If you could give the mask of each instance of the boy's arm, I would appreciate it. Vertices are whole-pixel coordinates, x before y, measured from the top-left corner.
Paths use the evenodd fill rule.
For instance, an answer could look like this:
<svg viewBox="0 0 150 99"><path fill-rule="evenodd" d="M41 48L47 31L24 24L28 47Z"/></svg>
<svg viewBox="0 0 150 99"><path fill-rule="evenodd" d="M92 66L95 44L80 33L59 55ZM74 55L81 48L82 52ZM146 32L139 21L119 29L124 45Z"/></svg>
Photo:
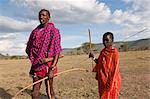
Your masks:
<svg viewBox="0 0 150 99"><path fill-rule="evenodd" d="M97 65L98 60L99 59L95 58L93 53L89 53L89 58L92 58Z"/></svg>

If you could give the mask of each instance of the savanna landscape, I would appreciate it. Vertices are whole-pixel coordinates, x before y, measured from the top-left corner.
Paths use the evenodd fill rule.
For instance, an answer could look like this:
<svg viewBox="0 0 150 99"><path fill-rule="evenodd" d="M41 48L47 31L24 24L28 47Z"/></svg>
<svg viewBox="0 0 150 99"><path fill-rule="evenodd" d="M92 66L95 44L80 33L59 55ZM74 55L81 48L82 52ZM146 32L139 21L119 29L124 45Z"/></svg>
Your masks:
<svg viewBox="0 0 150 99"><path fill-rule="evenodd" d="M54 84L56 95L59 99L98 99L98 89L97 82L95 79L95 73L91 73L92 65L91 59L88 58L88 55L73 55L67 56L67 55L60 59L58 64L59 72L61 72L70 69L76 68L80 68L87 69L84 71L74 71L65 73L60 75L55 78L54 83ZM136 51L120 52L120 68L122 80L121 91L119 95L119 99L150 99L150 50L145 50L147 51ZM32 80L28 75L29 70L31 65L28 59L1 59L0 62L0 99L12 99L12 98L19 90L32 83ZM32 87L28 88L16 97L15 99L31 99L31 91ZM41 88L41 99L47 99L44 82L43 81Z"/></svg>

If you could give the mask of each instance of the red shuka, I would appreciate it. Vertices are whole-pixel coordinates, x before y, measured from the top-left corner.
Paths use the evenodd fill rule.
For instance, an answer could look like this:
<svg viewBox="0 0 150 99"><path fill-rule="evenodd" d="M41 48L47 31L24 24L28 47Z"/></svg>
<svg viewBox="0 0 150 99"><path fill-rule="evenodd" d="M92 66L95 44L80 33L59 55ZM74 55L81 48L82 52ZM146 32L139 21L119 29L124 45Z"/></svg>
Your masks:
<svg viewBox="0 0 150 99"><path fill-rule="evenodd" d="M100 99L118 99L119 92L120 90L121 80L119 68L119 57L117 49L111 46L112 47L107 48L104 48L99 56L98 61L98 62L94 68L93 71L96 71L98 76L98 83Z"/></svg>

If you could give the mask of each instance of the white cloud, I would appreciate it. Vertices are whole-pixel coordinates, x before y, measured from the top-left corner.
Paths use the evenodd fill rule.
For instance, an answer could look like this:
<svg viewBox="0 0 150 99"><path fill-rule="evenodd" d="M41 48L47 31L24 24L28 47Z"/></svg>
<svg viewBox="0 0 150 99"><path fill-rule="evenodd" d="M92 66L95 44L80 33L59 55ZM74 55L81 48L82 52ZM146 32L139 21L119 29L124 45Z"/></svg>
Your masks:
<svg viewBox="0 0 150 99"><path fill-rule="evenodd" d="M21 32L27 31L31 31L33 28L34 27L38 24L37 23L36 21L31 21L25 22L16 20L12 18L4 16L0 16L0 30L1 34L3 32L12 32L10 33L15 32L23 31Z"/></svg>
<svg viewBox="0 0 150 99"><path fill-rule="evenodd" d="M14 43L8 40L2 40L1 42L0 40L0 45L3 45L1 46L0 47L0 52L3 52L11 48L13 44Z"/></svg>
<svg viewBox="0 0 150 99"><path fill-rule="evenodd" d="M0 46L1 44L0 49L0 53L4 54L8 54L7 53L11 55L24 55L25 53L25 46L27 45L25 45L27 38L23 35L25 34L17 33L19 32L15 33L9 33L1 34L0 39Z"/></svg>
<svg viewBox="0 0 150 99"><path fill-rule="evenodd" d="M141 17L137 15L135 15L129 12L124 12L121 10L117 10L113 13L112 18L112 22L113 22L117 24L124 24L129 23L133 25L140 23L138 22L141 21Z"/></svg>
<svg viewBox="0 0 150 99"><path fill-rule="evenodd" d="M131 5L130 9L128 9L124 11L121 9L117 9L112 13L110 8L104 3L100 2L96 0L10 0L9 4L14 8L10 9L12 7L2 7L0 18L0 49L0 53L22 54L24 53L25 45L26 47L25 43L28 38L23 33L29 31L31 32L33 28L37 26L38 24L38 13L40 9L45 8L49 10L50 10L52 16L51 20L56 23L59 23L60 25L69 24L79 24L79 26L82 24L88 24L88 26L93 24L97 24L97 25L105 23L109 24L110 21L112 25L113 24L116 25L116 24L120 26L121 28L117 30L113 30L113 32L121 37L127 37L145 28L148 28L148 30L142 33L137 36L133 37L133 39L139 38L150 37L149 31L150 23L150 1L148 0L122 0L126 3ZM68 36L66 36L66 35L62 37L62 41L67 47L71 46L75 46L81 44L87 40L87 37L86 37L79 35L72 34ZM71 29L67 29L70 30L71 33ZM98 37L94 37L92 38L96 38ZM100 32L102 31L97 31Z"/></svg>
<svg viewBox="0 0 150 99"><path fill-rule="evenodd" d="M50 10L52 18L51 20L57 23L62 24L86 24L99 23L99 24L107 22L111 14L111 12L107 5L103 3L101 3L95 0L84 0L80 1L72 0L61 0L63 1L57 0L42 0L44 1L38 0L10 0L9 5L12 6L13 4L13 9L7 9L0 10L5 12L7 10L8 14L7 12L8 15L2 16L3 14L0 16L0 34L7 33L8 35L8 33L12 34L8 37L5 36L7 35L2 35L0 36L1 40L1 45L0 52L9 53L15 52L16 54L21 52L21 49L24 48L20 42L19 44L19 40L22 41L21 39L17 40L16 39L17 37L20 38L21 34L18 34L18 36L14 37L13 34L16 35L16 32L25 32L32 31L32 30L38 23L38 12L43 8ZM71 46L78 44L82 39L81 36L64 36L66 37L62 37L62 42L71 42ZM80 39L80 41L79 40L77 44L75 41L76 39ZM69 44L65 46L70 46ZM23 53L24 53L24 49L22 52ZM9 48L10 50L7 49ZM17 46L16 44L17 42Z"/></svg>
<svg viewBox="0 0 150 99"><path fill-rule="evenodd" d="M63 46L63 48L67 48L71 46L72 48L78 46L83 43L84 43L87 38L87 37L80 35L66 35L62 37L62 44L66 44L61 46Z"/></svg>
<svg viewBox="0 0 150 99"><path fill-rule="evenodd" d="M128 3L132 1L134 0L122 0L126 3Z"/></svg>
<svg viewBox="0 0 150 99"><path fill-rule="evenodd" d="M82 39L84 37L80 35L67 35L63 37L62 42L67 41L75 41L78 37L78 39Z"/></svg>
<svg viewBox="0 0 150 99"><path fill-rule="evenodd" d="M112 15L112 22L116 23L117 24L124 25L128 24L129 26L132 25L137 25L137 26L141 25L141 27L145 27L149 28L150 26L150 22L149 24L150 19L149 14L150 16L150 1L148 0L123 0L127 3L132 3L132 5L130 9L131 10L128 10L123 12L120 8L119 10L115 10L115 11Z"/></svg>
<svg viewBox="0 0 150 99"><path fill-rule="evenodd" d="M129 41L141 39L148 38L150 38L150 29L148 29L138 34L138 31L139 32L147 28L141 28L137 27L139 28L133 27L127 27L129 28L125 27L124 28L117 30L112 30L112 32L113 32L115 37L115 41ZM134 34L136 34L137 32L137 35L131 36Z"/></svg>
<svg viewBox="0 0 150 99"><path fill-rule="evenodd" d="M40 9L45 8L49 10L52 14L52 20L59 23L64 23L68 24L73 23L71 24L78 23L83 23L81 24L90 23L102 23L106 22L109 18L111 14L109 7L106 4L102 3L97 2L99 1L93 0L83 0L79 1L73 0L61 0L63 1L57 0L22 0L12 0L11 2L17 5L17 6L21 6L25 8L30 8L27 10L30 10L30 14L29 12L27 16L26 14L26 18L35 19L36 21L37 17L38 16L36 16Z"/></svg>
<svg viewBox="0 0 150 99"><path fill-rule="evenodd" d="M111 22L121 26L122 28L119 30L115 30L116 34L121 36L124 37L124 38L129 36L133 34L146 28L147 28L147 31L143 32L144 33L139 34L136 36L129 39L129 40L133 39L132 40L143 38L147 38L150 37L150 31L149 33L150 27L150 16L149 18L150 12L150 1L148 0L122 0L125 1L127 3L128 3L132 4L130 9L129 9L125 11L124 11L120 9L115 10L111 17Z"/></svg>

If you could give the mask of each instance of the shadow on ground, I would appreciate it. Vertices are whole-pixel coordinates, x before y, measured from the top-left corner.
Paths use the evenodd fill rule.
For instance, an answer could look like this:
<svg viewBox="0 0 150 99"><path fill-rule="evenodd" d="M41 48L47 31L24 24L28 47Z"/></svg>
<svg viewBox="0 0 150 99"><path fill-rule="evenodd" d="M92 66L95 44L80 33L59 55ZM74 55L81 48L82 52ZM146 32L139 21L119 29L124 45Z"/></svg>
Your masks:
<svg viewBox="0 0 150 99"><path fill-rule="evenodd" d="M2 89L4 88L0 88L0 99L12 99L12 95L8 93L9 89L8 90Z"/></svg>
<svg viewBox="0 0 150 99"><path fill-rule="evenodd" d="M31 89L27 89L23 91L25 93L26 93L31 96L32 89L31 91ZM47 96L48 95L42 94L41 95L40 99L48 99ZM24 88L22 87L16 87L20 90ZM22 94L24 93L20 93ZM2 99L3 99L3 98L2 97Z"/></svg>

